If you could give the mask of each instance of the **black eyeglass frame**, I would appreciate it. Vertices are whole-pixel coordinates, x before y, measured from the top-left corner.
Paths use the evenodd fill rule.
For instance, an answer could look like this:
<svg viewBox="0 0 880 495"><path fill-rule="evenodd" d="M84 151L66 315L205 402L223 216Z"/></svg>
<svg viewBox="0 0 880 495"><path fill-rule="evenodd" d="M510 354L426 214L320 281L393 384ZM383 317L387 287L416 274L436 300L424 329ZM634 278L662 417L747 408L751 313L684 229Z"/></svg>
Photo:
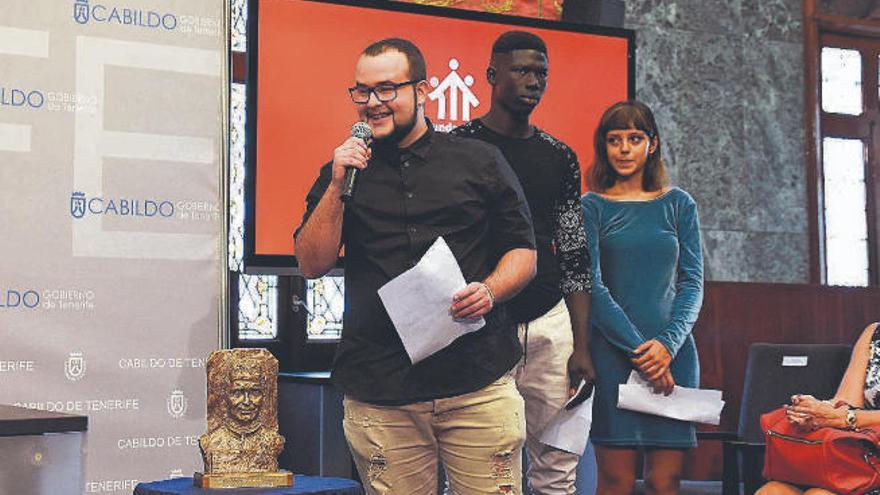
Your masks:
<svg viewBox="0 0 880 495"><path fill-rule="evenodd" d="M378 101L385 103L395 100L398 95L398 89L407 85L420 83L423 80L409 80L398 83L384 83L374 86L358 86L358 85L348 88L348 91L353 102L357 104L365 104L369 102L371 95L375 95ZM393 89L393 96L387 99L383 99L376 90L381 87L383 89ZM368 90L366 99L362 101L357 100L355 96L355 91L361 91L363 90Z"/></svg>

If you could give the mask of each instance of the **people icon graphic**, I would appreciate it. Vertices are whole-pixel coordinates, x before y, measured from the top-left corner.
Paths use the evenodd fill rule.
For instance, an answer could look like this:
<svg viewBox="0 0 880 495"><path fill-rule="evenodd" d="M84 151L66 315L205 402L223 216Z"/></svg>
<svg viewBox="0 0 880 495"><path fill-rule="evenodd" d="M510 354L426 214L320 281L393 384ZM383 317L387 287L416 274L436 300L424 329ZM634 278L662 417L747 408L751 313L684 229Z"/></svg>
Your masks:
<svg viewBox="0 0 880 495"><path fill-rule="evenodd" d="M458 59L450 58L448 65L450 72L441 82L437 76L430 77L429 83L435 89L428 94L429 99L438 101L437 120L447 120L447 105L448 107L448 120L455 121L459 120L459 98L461 94L461 121L470 121L470 110L479 106L480 102L470 88L474 82L473 76L469 74L462 78L457 71L460 66Z"/></svg>

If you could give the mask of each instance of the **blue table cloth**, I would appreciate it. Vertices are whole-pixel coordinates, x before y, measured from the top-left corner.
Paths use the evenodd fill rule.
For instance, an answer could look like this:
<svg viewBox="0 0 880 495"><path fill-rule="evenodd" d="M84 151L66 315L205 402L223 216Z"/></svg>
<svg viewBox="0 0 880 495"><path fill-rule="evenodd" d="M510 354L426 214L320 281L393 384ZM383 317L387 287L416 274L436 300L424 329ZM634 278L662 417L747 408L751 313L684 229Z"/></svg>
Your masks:
<svg viewBox="0 0 880 495"><path fill-rule="evenodd" d="M203 489L193 486L193 480L189 477L144 483L140 483L135 487L134 495L363 495L364 491L358 482L347 479L304 476L295 475L294 487L259 488L215 489Z"/></svg>

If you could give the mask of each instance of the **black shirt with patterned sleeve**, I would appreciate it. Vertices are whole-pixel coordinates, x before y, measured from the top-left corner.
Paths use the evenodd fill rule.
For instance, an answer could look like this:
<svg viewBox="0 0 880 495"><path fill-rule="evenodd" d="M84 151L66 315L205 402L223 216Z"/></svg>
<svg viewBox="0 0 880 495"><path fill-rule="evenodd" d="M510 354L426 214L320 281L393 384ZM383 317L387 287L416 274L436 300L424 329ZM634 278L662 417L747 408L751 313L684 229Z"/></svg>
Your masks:
<svg viewBox="0 0 880 495"><path fill-rule="evenodd" d="M332 375L335 384L347 395L360 401L381 405L399 405L459 395L477 390L495 381L514 366L521 354L515 327L501 304L486 315L486 327L457 339L453 344L413 366L377 293L380 287L416 264L437 238L442 235L456 258L467 282L485 280L505 252L517 248L535 249L535 242L529 210L517 177L497 148L482 142L435 132L429 121L427 133L406 149L389 149L376 143L367 168L359 172L352 202L347 203L343 217L342 241L345 249L345 303L342 338L334 360ZM305 223L331 181L331 164L326 164L307 196Z"/></svg>
<svg viewBox="0 0 880 495"><path fill-rule="evenodd" d="M580 202L580 169L576 155L567 145L539 128L529 138L512 138L491 130L478 118L451 131L455 135L479 139L497 146L503 153L520 180L532 214L537 245L538 263L537 276L510 303L511 315L517 323L529 322L544 314L557 304L562 297L577 291L589 292L591 287L590 261Z"/></svg>

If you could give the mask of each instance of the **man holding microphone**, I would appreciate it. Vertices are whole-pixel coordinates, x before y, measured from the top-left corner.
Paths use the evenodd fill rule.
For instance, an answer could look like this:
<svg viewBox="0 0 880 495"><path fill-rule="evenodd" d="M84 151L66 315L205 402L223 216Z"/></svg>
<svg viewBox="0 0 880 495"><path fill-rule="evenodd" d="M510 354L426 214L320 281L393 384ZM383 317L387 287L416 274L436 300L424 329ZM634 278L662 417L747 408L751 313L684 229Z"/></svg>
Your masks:
<svg viewBox="0 0 880 495"><path fill-rule="evenodd" d="M295 237L296 254L302 274L314 279L334 268L341 246L345 247L345 306L343 334L334 362L332 378L345 395L345 434L368 493L434 494L438 462L443 463L453 491L463 494L521 493L521 449L525 434L523 402L509 373L522 355L514 326L503 305L530 281L536 270L535 240L529 211L517 178L497 148L478 141L436 133L423 113L428 91L424 59L417 47L407 40L391 38L367 46L358 59L350 95L360 120L369 124L374 139L370 147L359 137L350 137L335 149L332 162L325 165L307 196L307 211ZM439 235L445 239L469 284L450 297L450 314L457 319L484 317L487 324L413 366L377 293L382 285L414 266ZM357 169L351 199L341 199L347 169Z"/></svg>

